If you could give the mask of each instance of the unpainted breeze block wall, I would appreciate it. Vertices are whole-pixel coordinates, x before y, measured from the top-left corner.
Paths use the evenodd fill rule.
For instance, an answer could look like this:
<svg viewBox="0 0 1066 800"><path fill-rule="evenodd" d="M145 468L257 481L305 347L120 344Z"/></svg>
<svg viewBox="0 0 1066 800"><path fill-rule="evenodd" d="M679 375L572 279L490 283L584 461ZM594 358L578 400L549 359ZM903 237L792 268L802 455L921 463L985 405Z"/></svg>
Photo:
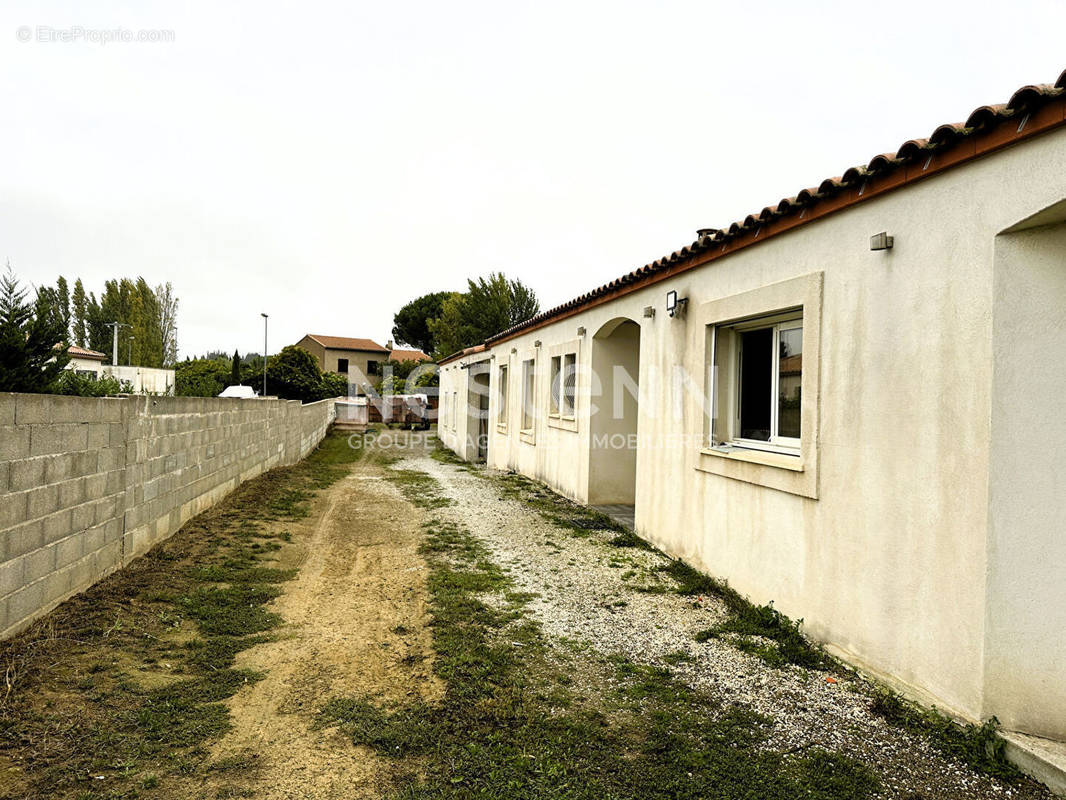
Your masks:
<svg viewBox="0 0 1066 800"><path fill-rule="evenodd" d="M177 531L188 519L205 510L245 481L273 467L295 463L307 455L323 438L336 413L332 399L302 406L298 401L167 397L94 398L0 393L0 638L10 636L64 600L85 589Z"/></svg>

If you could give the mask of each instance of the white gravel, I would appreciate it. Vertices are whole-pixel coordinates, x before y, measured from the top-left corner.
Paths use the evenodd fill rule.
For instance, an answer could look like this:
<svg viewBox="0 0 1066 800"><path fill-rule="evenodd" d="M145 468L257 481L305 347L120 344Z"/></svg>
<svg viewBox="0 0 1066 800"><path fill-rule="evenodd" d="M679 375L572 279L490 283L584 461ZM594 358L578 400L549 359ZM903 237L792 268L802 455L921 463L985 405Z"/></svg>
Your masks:
<svg viewBox="0 0 1066 800"><path fill-rule="evenodd" d="M584 539L552 523L518 500L502 498L499 486L484 476L421 456L398 463L397 468L422 470L436 479L453 504L436 512L440 517L462 525L492 550L496 563L507 570L519 590L537 595L527 606L550 638L580 642L601 655L621 654L641 663L669 667L676 677L726 703L741 703L773 720L772 746L782 751L814 745L848 755L870 765L882 779L883 797L910 800L1013 798L1052 798L1044 788L1030 781L1015 787L987 777L949 758L925 740L894 728L869 710L869 686L859 677L834 673L835 683L827 681L828 674L790 666L776 670L720 638L697 644L693 635L726 619L726 610L716 598L687 598L674 593L644 594L633 589L660 579L649 570L667 561L662 554L607 544L613 533L595 531ZM665 659L666 655L686 653L692 660Z"/></svg>

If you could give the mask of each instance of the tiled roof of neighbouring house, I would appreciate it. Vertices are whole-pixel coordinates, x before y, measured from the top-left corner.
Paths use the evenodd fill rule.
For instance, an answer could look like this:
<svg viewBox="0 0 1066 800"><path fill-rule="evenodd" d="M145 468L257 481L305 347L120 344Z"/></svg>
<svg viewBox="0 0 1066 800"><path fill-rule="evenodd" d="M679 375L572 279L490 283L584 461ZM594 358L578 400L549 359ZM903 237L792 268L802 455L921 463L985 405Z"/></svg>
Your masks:
<svg viewBox="0 0 1066 800"><path fill-rule="evenodd" d="M420 350L398 349L394 349L389 352L389 360L400 361L398 362L409 361L429 361L432 359L427 354Z"/></svg>
<svg viewBox="0 0 1066 800"><path fill-rule="evenodd" d="M68 354L75 357L90 359L97 359L102 360L106 358L106 354L96 351L80 347L71 344L67 349Z"/></svg>
<svg viewBox="0 0 1066 800"><path fill-rule="evenodd" d="M306 334L307 337L330 349L338 349L388 353L386 348L369 339L331 336L312 334Z"/></svg>
<svg viewBox="0 0 1066 800"><path fill-rule="evenodd" d="M849 206L1036 135L1066 124L1066 70L1054 84L1027 85L1017 90L1007 103L981 106L970 113L965 122L940 125L928 138L910 139L893 152L876 155L867 164L851 167L838 177L829 178L725 227L702 229L696 242L485 340L490 346L530 329L648 285ZM466 351L441 359L443 364L463 355Z"/></svg>

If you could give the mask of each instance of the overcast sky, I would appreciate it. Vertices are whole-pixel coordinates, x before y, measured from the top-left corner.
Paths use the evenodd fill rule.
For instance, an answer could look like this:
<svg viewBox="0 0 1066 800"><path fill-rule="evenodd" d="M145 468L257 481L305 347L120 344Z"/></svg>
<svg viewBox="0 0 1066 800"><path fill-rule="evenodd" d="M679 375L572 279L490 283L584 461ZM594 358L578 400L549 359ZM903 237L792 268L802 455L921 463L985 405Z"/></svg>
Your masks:
<svg viewBox="0 0 1066 800"><path fill-rule="evenodd" d="M1065 2L856 3L802 2L336 2L35 2L0 7L0 253L27 284L81 277L97 293L105 277L144 275L150 283L172 282L180 298L179 347L184 356L212 349L262 350L262 311L271 314L270 351L295 342L306 332L388 339L394 310L424 291L464 288L466 278L499 269L532 285L546 309L691 242L698 227L722 226L947 122L962 120L977 105L1004 101L1022 84L1054 81L1066 65ZM172 30L172 43L88 42L91 30ZM83 30L80 42L42 41L40 27Z"/></svg>

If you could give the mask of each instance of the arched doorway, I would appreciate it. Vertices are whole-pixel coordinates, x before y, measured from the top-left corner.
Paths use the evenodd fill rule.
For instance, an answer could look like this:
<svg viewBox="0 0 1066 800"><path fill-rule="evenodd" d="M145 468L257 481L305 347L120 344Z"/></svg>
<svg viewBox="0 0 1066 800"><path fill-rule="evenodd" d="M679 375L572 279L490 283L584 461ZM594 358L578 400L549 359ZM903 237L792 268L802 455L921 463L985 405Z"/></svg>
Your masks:
<svg viewBox="0 0 1066 800"><path fill-rule="evenodd" d="M632 526L636 492L640 357L640 326L629 318L616 318L602 326L593 338L591 362L592 382L588 500L589 505L600 507L612 516Z"/></svg>

